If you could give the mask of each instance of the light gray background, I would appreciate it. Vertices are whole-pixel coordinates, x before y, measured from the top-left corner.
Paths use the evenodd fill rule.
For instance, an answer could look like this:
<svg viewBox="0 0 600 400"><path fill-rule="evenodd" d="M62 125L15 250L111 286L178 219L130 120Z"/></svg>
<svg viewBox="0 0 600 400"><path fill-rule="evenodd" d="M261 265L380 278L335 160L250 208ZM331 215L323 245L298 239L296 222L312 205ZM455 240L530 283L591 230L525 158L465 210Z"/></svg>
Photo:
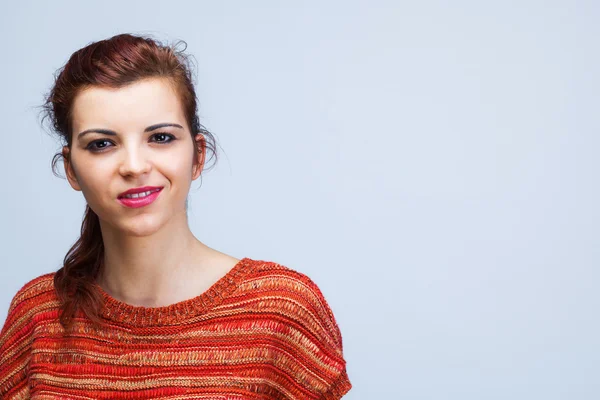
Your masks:
<svg viewBox="0 0 600 400"><path fill-rule="evenodd" d="M2 140L0 318L4 320L11 298L26 281L59 268L64 255L77 238L85 204L83 196L50 172L50 160L59 145L40 128L36 109L52 82L52 74L81 46L122 32L150 33L162 40L184 39L199 65L197 86L202 123L219 138L221 161L191 188L189 216L194 234L209 245L234 256L273 260L309 275L324 292L342 332L347 369L353 385L347 399L600 399L599 188L599 2L589 1L411 1L214 2L147 1L74 1L2 2L0 17L2 40L0 69Z"/></svg>

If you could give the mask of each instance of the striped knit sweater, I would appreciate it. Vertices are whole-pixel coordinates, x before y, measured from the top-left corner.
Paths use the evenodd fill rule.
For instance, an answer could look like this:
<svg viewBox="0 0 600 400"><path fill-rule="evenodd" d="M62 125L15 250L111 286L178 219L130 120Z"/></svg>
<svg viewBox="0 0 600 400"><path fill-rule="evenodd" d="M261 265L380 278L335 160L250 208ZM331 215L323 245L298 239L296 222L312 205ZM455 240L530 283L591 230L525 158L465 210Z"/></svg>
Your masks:
<svg viewBox="0 0 600 400"><path fill-rule="evenodd" d="M117 300L96 285L104 300L101 313L104 326L96 329L82 311L78 310L73 331L66 335L58 319L59 302L53 284L54 272L39 276L25 284L15 295L9 307L7 318L0 334L0 399L201 399L205 400L304 399L339 399L351 389L342 350L342 336L331 310L317 285L306 275L274 262L243 258L228 273L197 297L167 306L150 308L135 306Z"/></svg>

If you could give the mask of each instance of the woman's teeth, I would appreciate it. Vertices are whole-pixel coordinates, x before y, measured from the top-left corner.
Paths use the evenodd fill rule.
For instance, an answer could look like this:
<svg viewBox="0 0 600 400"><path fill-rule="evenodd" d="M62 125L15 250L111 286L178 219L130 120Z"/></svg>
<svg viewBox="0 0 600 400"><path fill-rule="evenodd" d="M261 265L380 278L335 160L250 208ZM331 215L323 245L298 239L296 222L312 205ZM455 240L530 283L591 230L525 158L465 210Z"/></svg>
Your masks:
<svg viewBox="0 0 600 400"><path fill-rule="evenodd" d="M155 191L148 191L140 193L124 195L123 197L126 198L136 198L145 197L158 190L153 190Z"/></svg>

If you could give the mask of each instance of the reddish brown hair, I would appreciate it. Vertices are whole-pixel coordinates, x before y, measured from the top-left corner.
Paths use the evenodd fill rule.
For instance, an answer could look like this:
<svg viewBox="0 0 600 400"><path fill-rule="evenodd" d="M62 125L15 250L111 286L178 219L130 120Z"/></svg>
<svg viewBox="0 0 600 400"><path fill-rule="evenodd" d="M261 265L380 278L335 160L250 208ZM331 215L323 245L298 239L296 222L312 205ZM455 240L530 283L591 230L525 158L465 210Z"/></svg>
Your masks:
<svg viewBox="0 0 600 400"><path fill-rule="evenodd" d="M193 83L190 56L183 53L188 45L183 41L179 41L172 45L164 45L147 35L120 34L107 39L93 42L73 53L65 65L55 73L55 81L42 106L43 115L42 122L47 118L51 121L51 129L59 138L63 146L72 147L72 108L75 97L83 90L89 87L97 87L120 88L140 80L150 78L166 78L173 86L180 99L185 117L197 151L202 152L210 149L211 156L217 157L215 137L201 125L197 113L197 101ZM97 326L102 324L99 314L101 303L101 296L94 287L95 280L103 267L104 248L98 215L87 204L82 224L80 237L69 250L63 261L63 266L55 273L54 284L61 303L60 322L65 329L71 328L76 311L81 309ZM51 162L54 175L59 176L56 172L56 163L63 156L62 151L55 154ZM198 143L193 139L199 132L204 138ZM181 50L177 50L178 43L182 43L186 46Z"/></svg>

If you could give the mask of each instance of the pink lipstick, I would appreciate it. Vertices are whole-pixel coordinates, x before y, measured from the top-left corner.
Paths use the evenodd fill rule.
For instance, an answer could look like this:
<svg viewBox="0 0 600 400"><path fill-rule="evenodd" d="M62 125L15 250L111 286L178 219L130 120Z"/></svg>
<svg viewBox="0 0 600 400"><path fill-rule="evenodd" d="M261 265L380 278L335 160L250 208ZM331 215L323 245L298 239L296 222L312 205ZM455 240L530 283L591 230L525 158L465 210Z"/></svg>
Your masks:
<svg viewBox="0 0 600 400"><path fill-rule="evenodd" d="M163 188L161 187L143 187L141 188L132 189L122 193L117 200L123 205L127 207L133 208L137 208L145 206L150 204L156 200ZM135 194L138 197L132 197L130 196ZM129 197L126 197L127 194Z"/></svg>

